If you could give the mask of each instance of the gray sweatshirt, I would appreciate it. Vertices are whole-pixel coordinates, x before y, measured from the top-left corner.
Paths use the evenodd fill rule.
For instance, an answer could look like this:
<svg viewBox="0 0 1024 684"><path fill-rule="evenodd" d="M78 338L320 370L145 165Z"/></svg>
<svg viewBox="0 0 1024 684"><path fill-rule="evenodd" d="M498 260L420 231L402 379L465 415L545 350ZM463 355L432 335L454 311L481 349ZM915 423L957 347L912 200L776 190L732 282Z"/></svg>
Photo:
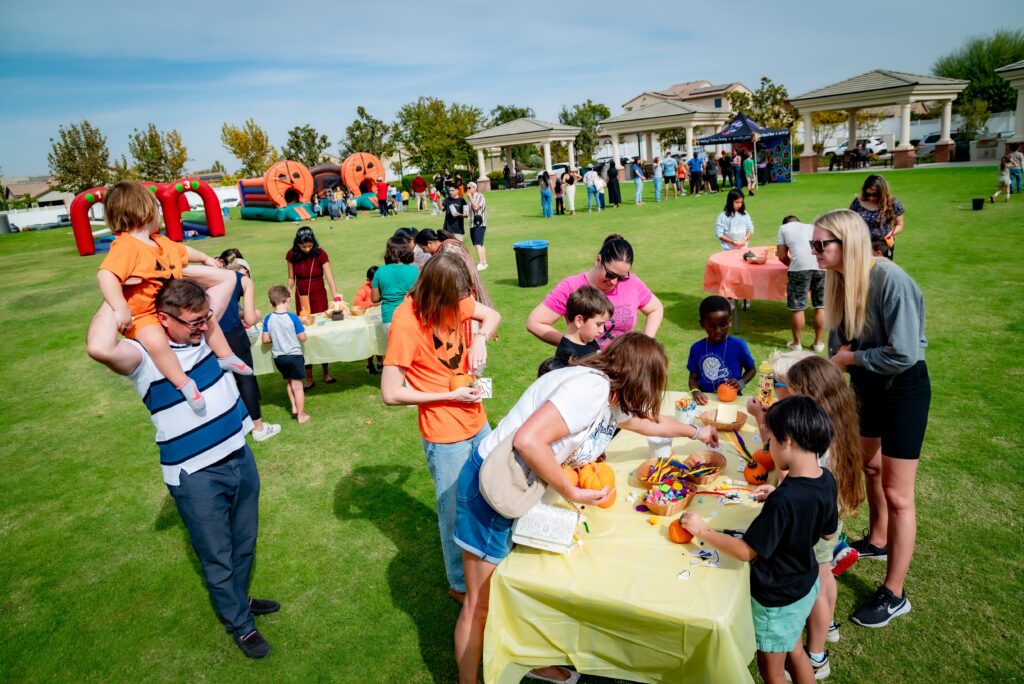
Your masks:
<svg viewBox="0 0 1024 684"><path fill-rule="evenodd" d="M886 258L877 258L869 276L870 280L865 328L858 339L848 340L839 328L831 330L829 337L830 355L836 353L841 345L849 344L855 356L856 365L881 375L896 375L910 368L925 357L927 342L925 331L925 306L923 296L916 283L902 269Z"/></svg>

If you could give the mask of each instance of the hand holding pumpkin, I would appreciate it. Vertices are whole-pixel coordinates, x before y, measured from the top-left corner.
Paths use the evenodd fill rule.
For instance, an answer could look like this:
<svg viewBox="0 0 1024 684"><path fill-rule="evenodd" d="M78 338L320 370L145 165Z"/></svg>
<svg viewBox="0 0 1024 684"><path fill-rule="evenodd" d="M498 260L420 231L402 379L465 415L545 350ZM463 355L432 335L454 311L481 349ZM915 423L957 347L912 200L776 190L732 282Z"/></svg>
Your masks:
<svg viewBox="0 0 1024 684"><path fill-rule="evenodd" d="M690 532L693 536L702 537L710 528L701 516L695 513L687 512L680 517L679 521L683 528Z"/></svg>
<svg viewBox="0 0 1024 684"><path fill-rule="evenodd" d="M480 388L476 386L467 385L467 386L458 387L450 392L450 400L465 403L474 403L480 401L482 392Z"/></svg>

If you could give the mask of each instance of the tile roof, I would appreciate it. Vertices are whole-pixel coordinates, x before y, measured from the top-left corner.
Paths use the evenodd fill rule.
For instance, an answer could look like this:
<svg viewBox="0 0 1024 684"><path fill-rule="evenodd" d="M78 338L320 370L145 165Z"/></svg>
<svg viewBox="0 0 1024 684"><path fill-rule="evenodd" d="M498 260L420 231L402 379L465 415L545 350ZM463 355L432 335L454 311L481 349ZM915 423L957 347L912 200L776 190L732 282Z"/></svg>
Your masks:
<svg viewBox="0 0 1024 684"><path fill-rule="evenodd" d="M1019 69L1024 68L1024 60L1023 60L994 69L997 73L1007 71L1011 71Z"/></svg>
<svg viewBox="0 0 1024 684"><path fill-rule="evenodd" d="M691 104L675 100L664 100L608 118L599 123L603 124L645 120L683 114L703 113L728 114L720 109L704 105Z"/></svg>
<svg viewBox="0 0 1024 684"><path fill-rule="evenodd" d="M800 100L881 90L918 85L929 86L934 85L945 86L968 85L968 81L931 76L913 74L889 70L875 70L790 98L791 102Z"/></svg>
<svg viewBox="0 0 1024 684"><path fill-rule="evenodd" d="M562 132L575 135L579 133L580 128L559 123L546 122L533 118L525 117L481 131L466 138L467 141L479 140L507 135L514 135L530 133L539 133L551 131Z"/></svg>

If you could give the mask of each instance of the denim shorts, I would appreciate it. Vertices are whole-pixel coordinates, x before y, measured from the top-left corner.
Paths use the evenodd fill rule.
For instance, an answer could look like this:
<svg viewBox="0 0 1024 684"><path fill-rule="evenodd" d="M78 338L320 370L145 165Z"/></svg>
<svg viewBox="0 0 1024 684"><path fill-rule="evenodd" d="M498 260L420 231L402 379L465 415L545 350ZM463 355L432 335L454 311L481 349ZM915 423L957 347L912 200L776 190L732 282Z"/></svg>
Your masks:
<svg viewBox="0 0 1024 684"><path fill-rule="evenodd" d="M755 638L758 651L769 653L780 652L789 653L797 646L805 624L819 591L819 580L816 578L811 590L803 597L788 605L776 607L765 607L752 597L751 606L755 632Z"/></svg>
<svg viewBox="0 0 1024 684"><path fill-rule="evenodd" d="M824 308L825 270L808 270L806 271L792 271L788 273L787 292L787 308L791 311L802 311L806 309L808 292L810 292L812 305L815 309Z"/></svg>
<svg viewBox="0 0 1024 684"><path fill-rule="evenodd" d="M466 463L459 476L457 488L457 506L455 532L455 542L459 547L489 563L497 565L508 555L512 547L511 532L513 521L497 513L487 502L480 491L480 470L483 460L480 456L478 450L474 449L473 455Z"/></svg>

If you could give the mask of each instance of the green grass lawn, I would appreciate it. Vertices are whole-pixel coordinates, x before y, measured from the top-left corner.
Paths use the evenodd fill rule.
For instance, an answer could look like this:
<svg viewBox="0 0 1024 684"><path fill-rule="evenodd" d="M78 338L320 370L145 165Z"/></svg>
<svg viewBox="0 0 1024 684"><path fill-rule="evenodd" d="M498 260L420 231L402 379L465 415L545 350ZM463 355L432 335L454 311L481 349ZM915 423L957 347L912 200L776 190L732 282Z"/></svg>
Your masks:
<svg viewBox="0 0 1024 684"><path fill-rule="evenodd" d="M84 328L100 300L94 274L101 257L78 257L69 230L0 236L0 337L3 341L0 415L0 679L7 681L247 680L252 677L353 682L455 681L452 632L458 608L447 596L430 484L412 408L383 406L376 383L360 363L333 365L337 385L318 384L306 401L313 422L299 428L290 420L283 382L276 376L261 376L265 419L283 424L282 434L254 447L262 477L261 531L252 594L282 600L283 610L258 622L275 651L265 662L248 662L224 633L209 604L185 531L162 482L148 414L128 383L85 357ZM970 200L994 191L996 170L976 167L890 172L887 177L908 212L895 257L924 290L928 311L928 361L935 393L918 483L919 542L907 585L914 612L880 631L843 624L842 641L832 646L832 682L1008 681L1021 678L1022 503L1021 448L1021 258L1024 201L970 211ZM703 335L696 321L705 258L718 248L712 225L725 200L722 194L587 214L582 190L577 216L542 220L536 189L489 194L489 270L483 274L503 321L487 365L497 394L487 405L492 424L503 416L552 350L525 332L525 317L548 290L517 287L512 242L536 238L550 239L550 285L589 266L605 234L624 233L636 250L634 269L666 304L666 318L658 336L670 354L672 388L685 387L687 348ZM820 174L765 188L749 201L757 245L772 245L782 216L793 213L805 220L850 202L864 174ZM413 214L313 225L349 300L397 226L439 227L439 219ZM230 220L226 237L192 244L211 254L237 246L252 266L261 309L270 284L286 282L285 255L295 226ZM743 317L741 332L759 361L789 339L785 303L757 302ZM883 579L884 563L864 560L841 578L837 614L841 621ZM855 537L866 524L866 508L848 526Z"/></svg>

